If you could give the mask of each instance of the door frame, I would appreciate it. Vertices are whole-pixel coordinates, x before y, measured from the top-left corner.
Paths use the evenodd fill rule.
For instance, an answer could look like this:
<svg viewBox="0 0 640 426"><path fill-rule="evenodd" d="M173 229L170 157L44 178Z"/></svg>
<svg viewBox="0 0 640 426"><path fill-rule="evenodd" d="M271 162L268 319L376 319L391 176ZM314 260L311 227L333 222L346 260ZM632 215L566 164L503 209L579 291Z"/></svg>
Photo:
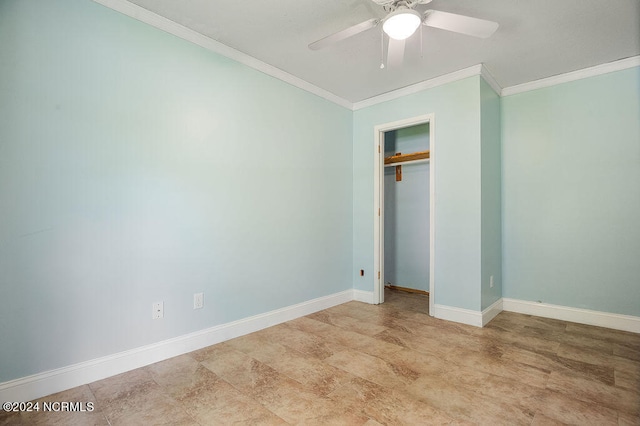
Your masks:
<svg viewBox="0 0 640 426"><path fill-rule="evenodd" d="M384 180L384 136L386 132L428 123L429 129L430 168L429 173L430 183L429 188L430 194L429 201L430 205L429 218L430 240L430 257L429 314L433 317L435 294L435 158L435 115L432 113L374 126L374 272L374 285L373 304L379 304L384 302Z"/></svg>

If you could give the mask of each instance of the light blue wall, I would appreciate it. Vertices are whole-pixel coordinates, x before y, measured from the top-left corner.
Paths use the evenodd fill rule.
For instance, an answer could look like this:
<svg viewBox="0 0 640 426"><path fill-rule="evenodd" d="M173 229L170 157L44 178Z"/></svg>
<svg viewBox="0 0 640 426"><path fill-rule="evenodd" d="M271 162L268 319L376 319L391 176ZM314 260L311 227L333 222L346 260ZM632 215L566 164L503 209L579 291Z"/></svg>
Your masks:
<svg viewBox="0 0 640 426"><path fill-rule="evenodd" d="M504 274L503 297L623 314L640 316L640 68L634 68L502 98L503 152L503 267Z"/></svg>
<svg viewBox="0 0 640 426"><path fill-rule="evenodd" d="M499 96L482 78L480 82L481 106L481 135L482 139L481 158L482 175L481 180L481 205L482 247L481 260L482 264L481 309L485 309L502 297L502 275L501 192L501 101ZM491 287L491 276L493 276L493 287Z"/></svg>
<svg viewBox="0 0 640 426"><path fill-rule="evenodd" d="M365 269L365 277L354 274L354 288L373 292L374 220L374 138L374 126L431 113L435 114L435 127L431 127L431 140L435 142L435 154L431 164L435 169L435 252L435 303L480 311L481 244L480 189L480 77L476 76L359 110L354 112L353 136L353 203L354 219L353 258L354 270Z"/></svg>
<svg viewBox="0 0 640 426"><path fill-rule="evenodd" d="M352 288L352 112L308 93L86 0L5 0L0 3L0 289L0 382L92 359ZM151 321L151 302L164 300L165 319ZM193 292L205 292L205 309L192 310Z"/></svg>
<svg viewBox="0 0 640 426"><path fill-rule="evenodd" d="M384 242L385 246L384 273L384 283L409 288L429 291L430 254L429 203L429 163L419 163L402 165L402 181L396 182L396 167L386 167L384 181ZM406 154L429 150L429 124L423 124L385 133L385 157L400 152Z"/></svg>

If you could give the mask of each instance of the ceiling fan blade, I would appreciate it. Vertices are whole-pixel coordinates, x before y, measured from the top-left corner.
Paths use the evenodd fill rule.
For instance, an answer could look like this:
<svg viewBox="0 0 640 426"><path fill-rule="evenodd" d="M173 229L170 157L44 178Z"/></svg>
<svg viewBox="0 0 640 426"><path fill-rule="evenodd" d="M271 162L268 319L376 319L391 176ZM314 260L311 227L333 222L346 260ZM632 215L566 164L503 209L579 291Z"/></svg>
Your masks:
<svg viewBox="0 0 640 426"><path fill-rule="evenodd" d="M398 68L402 66L404 56L405 48L405 40L397 40L389 37L389 41L387 55L387 63L389 67L393 67Z"/></svg>
<svg viewBox="0 0 640 426"><path fill-rule="evenodd" d="M445 12L433 10L426 10L423 25L481 38L489 38L498 28L498 23L481 19Z"/></svg>
<svg viewBox="0 0 640 426"><path fill-rule="evenodd" d="M380 20L375 18L355 25L333 34L323 38L308 45L311 50L316 50L321 49L327 46L355 35L372 28L376 26L380 23Z"/></svg>

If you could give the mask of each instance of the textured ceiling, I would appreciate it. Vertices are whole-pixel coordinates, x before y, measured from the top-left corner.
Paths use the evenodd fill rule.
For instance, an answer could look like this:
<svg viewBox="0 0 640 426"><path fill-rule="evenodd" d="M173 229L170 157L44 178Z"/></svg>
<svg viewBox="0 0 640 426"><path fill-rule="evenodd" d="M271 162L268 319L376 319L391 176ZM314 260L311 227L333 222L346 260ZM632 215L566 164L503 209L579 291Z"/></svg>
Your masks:
<svg viewBox="0 0 640 426"><path fill-rule="evenodd" d="M435 9L499 22L500 27L490 39L480 39L423 26L422 39L419 31L407 41L403 66L381 68L381 31L378 27L318 51L308 50L308 44L332 33L372 18L385 16L384 9L370 0L274 0L261 2L208 0L129 0L135 4L286 72L353 103L478 64L483 63L501 87L508 87L629 57L640 55L640 0L433 0L428 6L419 6L418 10Z"/></svg>

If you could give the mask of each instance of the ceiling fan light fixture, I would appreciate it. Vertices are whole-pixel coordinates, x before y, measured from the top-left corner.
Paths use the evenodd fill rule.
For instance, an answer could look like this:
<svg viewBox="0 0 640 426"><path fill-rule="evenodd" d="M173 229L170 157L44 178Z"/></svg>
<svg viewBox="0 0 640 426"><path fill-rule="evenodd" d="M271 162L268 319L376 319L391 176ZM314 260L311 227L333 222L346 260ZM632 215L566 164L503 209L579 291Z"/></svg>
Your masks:
<svg viewBox="0 0 640 426"><path fill-rule="evenodd" d="M422 17L420 13L414 10L406 8L402 8L393 12L386 17L383 26L384 32L391 38L398 40L404 40L411 36L415 32L422 22Z"/></svg>

